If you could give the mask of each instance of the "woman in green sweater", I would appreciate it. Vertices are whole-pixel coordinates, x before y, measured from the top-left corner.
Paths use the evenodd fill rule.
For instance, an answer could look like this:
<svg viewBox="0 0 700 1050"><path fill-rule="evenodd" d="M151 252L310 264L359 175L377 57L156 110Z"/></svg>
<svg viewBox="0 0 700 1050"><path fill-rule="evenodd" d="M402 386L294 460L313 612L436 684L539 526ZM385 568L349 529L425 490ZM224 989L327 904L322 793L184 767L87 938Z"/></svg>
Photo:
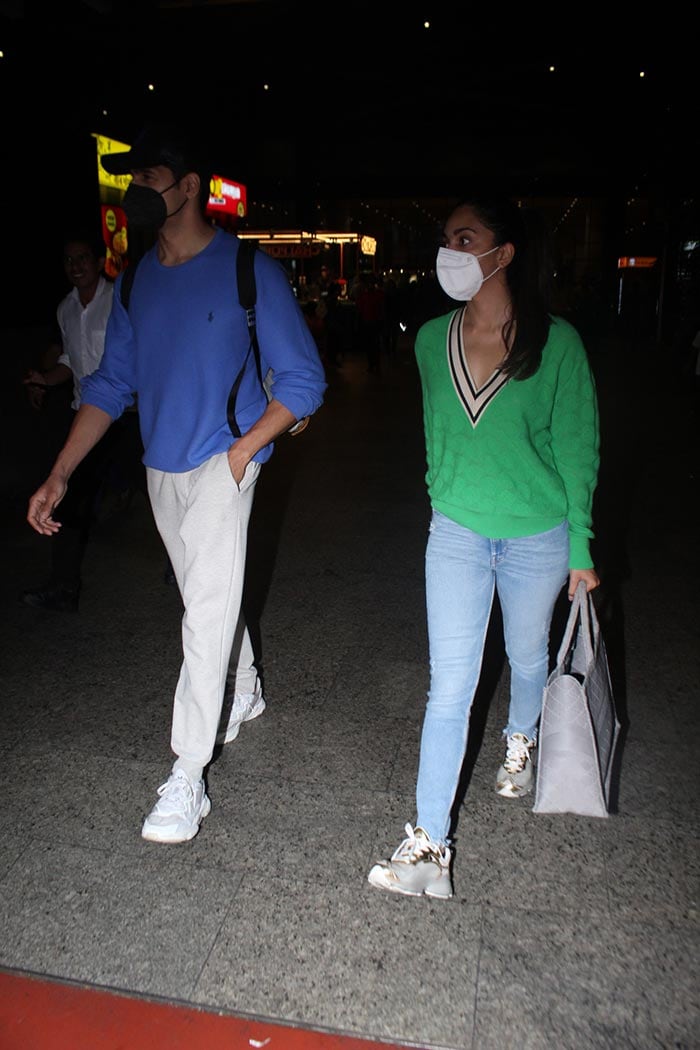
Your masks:
<svg viewBox="0 0 700 1050"><path fill-rule="evenodd" d="M428 490L432 511L426 554L426 590L430 660L430 686L422 733L416 794L417 820L390 859L373 865L368 877L371 885L400 894L452 897L450 833L451 814L467 744L470 711L478 683L494 592L500 598L511 683L508 722L504 729L505 757L496 775L495 792L506 798L519 798L531 791L538 724L548 671L550 625L555 603L567 579L569 600L582 579L590 592L599 582L590 556L592 502L599 462L598 414L594 381L582 341L572 325L548 312L547 289L549 274L541 240L529 230L522 211L510 201L470 199L451 213L437 260L437 277L445 293L464 305L421 326L414 346L422 385Z"/></svg>

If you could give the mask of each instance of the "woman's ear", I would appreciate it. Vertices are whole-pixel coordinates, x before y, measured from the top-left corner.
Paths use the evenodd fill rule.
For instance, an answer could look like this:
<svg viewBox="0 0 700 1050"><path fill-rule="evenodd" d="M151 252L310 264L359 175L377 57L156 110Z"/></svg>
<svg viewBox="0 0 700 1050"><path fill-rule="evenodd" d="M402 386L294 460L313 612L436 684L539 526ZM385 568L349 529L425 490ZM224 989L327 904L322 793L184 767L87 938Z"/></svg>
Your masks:
<svg viewBox="0 0 700 1050"><path fill-rule="evenodd" d="M497 256L498 264L502 267L507 267L514 257L515 251L514 245L510 242L507 242L500 246Z"/></svg>

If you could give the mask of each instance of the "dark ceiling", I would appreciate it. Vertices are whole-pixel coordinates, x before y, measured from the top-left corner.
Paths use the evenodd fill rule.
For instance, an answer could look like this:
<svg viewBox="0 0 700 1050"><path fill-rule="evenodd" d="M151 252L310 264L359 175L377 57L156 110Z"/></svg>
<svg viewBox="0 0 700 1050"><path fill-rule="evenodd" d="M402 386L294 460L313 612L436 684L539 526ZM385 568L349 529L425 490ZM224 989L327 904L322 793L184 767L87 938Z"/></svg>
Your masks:
<svg viewBox="0 0 700 1050"><path fill-rule="evenodd" d="M696 186L689 157L696 128L694 33L657 8L654 26L612 4L601 8L526 5L365 3L191 2L140 0L136 2L0 2L0 87L3 93L4 145L18 144L26 161L46 178L69 167L92 130L129 142L147 116L195 118L212 138L223 171L269 194L296 186L321 196L458 195L467 183L489 181L519 193L597 194Z"/></svg>

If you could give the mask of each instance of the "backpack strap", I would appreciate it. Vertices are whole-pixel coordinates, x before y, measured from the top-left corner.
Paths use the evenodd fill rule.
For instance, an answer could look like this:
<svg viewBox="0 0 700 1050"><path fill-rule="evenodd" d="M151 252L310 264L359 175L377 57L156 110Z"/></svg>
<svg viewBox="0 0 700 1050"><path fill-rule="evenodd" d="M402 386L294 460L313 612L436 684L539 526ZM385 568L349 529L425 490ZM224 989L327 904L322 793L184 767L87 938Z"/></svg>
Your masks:
<svg viewBox="0 0 700 1050"><path fill-rule="evenodd" d="M264 385L261 368L260 350L257 337L255 308L257 295L254 268L254 260L257 249L255 242L251 240L242 240L239 244L239 249L237 257L237 272L238 294L240 303L246 311L246 319L251 342L251 347L255 356L256 366L261 385Z"/></svg>
<svg viewBox="0 0 700 1050"><path fill-rule="evenodd" d="M256 368L261 385L263 387L259 345L257 337L255 308L256 300L256 287L254 269L254 260L257 247L254 241L239 239L236 263L238 296L240 304L246 311L246 319L250 341L249 349L244 362L230 390L227 405L227 418L233 437L241 437L241 432L235 417L235 402L250 353L254 354Z"/></svg>
<svg viewBox="0 0 700 1050"><path fill-rule="evenodd" d="M255 281L253 260L257 249L255 242L248 239L239 239L239 246L237 256L237 271L238 291L240 303L246 311L252 311L252 318L248 320L248 327L254 327L255 323L256 286Z"/></svg>
<svg viewBox="0 0 700 1050"><path fill-rule="evenodd" d="M246 311L246 317L250 338L250 349L254 355L259 380L269 401L272 396L268 381L270 373L263 379L259 344L257 336L255 311L256 297L256 288L254 270L254 259L257 248L254 241L246 239L239 241L239 248L237 258L237 273L239 301ZM227 410L229 424L235 436L240 436L233 410L236 395L242 376L243 369L239 374L230 395ZM292 435L300 434L310 422L308 416L297 421L287 432Z"/></svg>

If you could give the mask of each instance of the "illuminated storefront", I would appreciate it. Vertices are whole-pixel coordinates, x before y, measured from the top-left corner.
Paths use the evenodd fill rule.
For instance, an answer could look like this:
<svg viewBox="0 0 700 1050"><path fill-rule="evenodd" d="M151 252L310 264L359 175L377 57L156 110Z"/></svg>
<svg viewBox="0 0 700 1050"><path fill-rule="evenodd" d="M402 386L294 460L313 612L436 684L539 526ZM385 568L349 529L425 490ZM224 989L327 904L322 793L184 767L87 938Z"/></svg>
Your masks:
<svg viewBox="0 0 700 1050"><path fill-rule="evenodd" d="M357 275L363 267L372 267L376 253L376 239L351 232L280 230L238 230L238 236L243 239L254 239L261 249L286 265L295 288L300 289L311 279L317 278L322 270L328 270L332 277L344 290L347 286L347 274Z"/></svg>

